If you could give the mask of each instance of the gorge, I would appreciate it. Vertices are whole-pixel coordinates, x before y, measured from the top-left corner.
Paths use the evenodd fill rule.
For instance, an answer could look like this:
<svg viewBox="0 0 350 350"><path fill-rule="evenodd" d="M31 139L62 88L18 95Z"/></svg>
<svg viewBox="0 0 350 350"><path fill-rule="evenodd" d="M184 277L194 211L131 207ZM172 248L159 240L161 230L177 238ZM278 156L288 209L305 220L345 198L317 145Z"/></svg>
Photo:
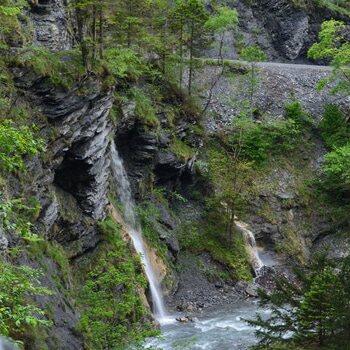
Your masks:
<svg viewBox="0 0 350 350"><path fill-rule="evenodd" d="M116 1L44 0L23 2L6 0L0 7L0 241L0 334L24 349L247 349L251 347L275 349L320 349L347 349L346 327L350 306L344 297L350 281L346 263L349 250L349 188L348 155L350 90L347 85L348 53L350 10L347 2L310 0L155 1L139 0ZM271 302L257 306L276 291L288 291L287 285L296 293L292 302L299 307L292 329L285 314L279 314L283 332L262 324L284 308ZM322 40L323 21L334 26L336 60L318 53L307 56L312 44ZM316 335L319 324L304 310L317 308L307 296L330 290L322 296L328 303L322 319L332 320ZM256 310L261 317L261 325L244 321L253 318ZM225 28L225 13L231 15L230 28ZM327 259L313 260L327 248ZM253 334L256 329L264 331L258 340ZM236 8L238 21L231 21ZM216 25L207 26L210 17ZM320 79L325 85L318 91Z"/></svg>

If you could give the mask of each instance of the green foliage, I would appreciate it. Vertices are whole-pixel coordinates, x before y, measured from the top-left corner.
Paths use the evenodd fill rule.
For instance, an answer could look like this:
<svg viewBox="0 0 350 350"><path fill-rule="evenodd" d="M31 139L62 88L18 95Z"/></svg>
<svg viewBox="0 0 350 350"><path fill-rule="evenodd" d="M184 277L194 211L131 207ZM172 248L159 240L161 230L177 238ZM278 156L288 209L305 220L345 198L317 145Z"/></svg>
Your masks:
<svg viewBox="0 0 350 350"><path fill-rule="evenodd" d="M255 186L252 175L252 163L243 159L235 159L234 154L234 150L232 150L232 154L223 150L210 149L208 152L209 166L209 173L214 186L216 190L216 194L208 200L208 204L213 212L221 212L222 220L227 227L230 227L233 216L243 214L247 208L249 201L249 199L255 191Z"/></svg>
<svg viewBox="0 0 350 350"><path fill-rule="evenodd" d="M331 181L335 182L339 184L343 184L348 189L350 189L350 143L348 143L344 146L340 147L334 147L334 150L325 155L325 160L327 164L323 168L327 173L331 180Z"/></svg>
<svg viewBox="0 0 350 350"><path fill-rule="evenodd" d="M46 288L40 286L40 276L43 274L39 271L26 266L13 266L6 262L0 262L0 331L1 335L15 339L20 339L25 330L29 327L39 328L45 326L50 326L50 322L43 320L44 313L40 308L36 306L30 301L33 296L40 296L48 294L52 294L52 292Z"/></svg>
<svg viewBox="0 0 350 350"><path fill-rule="evenodd" d="M149 20L152 13L152 4L146 0L127 0L120 2L116 2L111 23L114 32L114 36L117 42L123 46L128 48L137 47L141 47L148 38L149 34Z"/></svg>
<svg viewBox="0 0 350 350"><path fill-rule="evenodd" d="M7 200L3 198L0 202L0 214L1 222L6 234L15 234L26 240L35 241L39 239L37 235L32 232L32 224L26 219L25 214L37 208L31 208L23 204L22 203L23 199Z"/></svg>
<svg viewBox="0 0 350 350"><path fill-rule="evenodd" d="M33 70L36 74L47 78L47 82L50 83L61 86L68 90L84 75L85 71L79 52L75 51L66 51L51 53L46 48L40 47L32 47L29 52L21 56L20 62Z"/></svg>
<svg viewBox="0 0 350 350"><path fill-rule="evenodd" d="M334 147L344 146L349 139L350 135L350 129L346 122L346 116L344 112L340 110L338 106L334 105L327 105L324 112L323 117L319 125L323 139L328 149L332 149Z"/></svg>
<svg viewBox="0 0 350 350"><path fill-rule="evenodd" d="M185 222L179 227L178 238L181 247L185 250L190 251L194 253L199 253L202 249L203 251L203 244L202 246L203 241L202 236L198 227L195 223L189 222Z"/></svg>
<svg viewBox="0 0 350 350"><path fill-rule="evenodd" d="M141 57L135 53L132 49L126 48L122 49L111 49L105 50L104 54L107 65L110 71L118 78L126 78L136 80L140 78L143 75L149 72L149 68L146 63L142 61Z"/></svg>
<svg viewBox="0 0 350 350"><path fill-rule="evenodd" d="M177 45L175 46L178 56L179 84L181 88L182 86L185 53L187 49L189 55L188 64L189 69L188 76L188 91L191 96L192 89L193 76L196 66L196 62L194 59L207 44L208 40L208 36L207 35L208 29L205 24L209 17L209 14L205 11L205 7L202 0L176 0L176 6L170 16L172 33L177 37Z"/></svg>
<svg viewBox="0 0 350 350"><path fill-rule="evenodd" d="M335 86L331 87L331 93L334 94L339 92L347 96L350 92L350 70L349 66L350 60L350 43L344 40L341 32L345 26L343 22L334 20L333 19L328 21L323 22L319 36L319 42L312 45L308 52L308 58L321 59L327 58L331 59L331 65L333 68L332 75L328 78L321 80L319 84L319 90L323 89L327 83L335 82Z"/></svg>
<svg viewBox="0 0 350 350"><path fill-rule="evenodd" d="M19 20L23 8L27 5L26 1L22 0L17 0L13 1L3 0L0 6L0 20L1 24L0 29L0 50L4 50L8 49L9 45L16 42L21 43L23 39L21 27Z"/></svg>
<svg viewBox="0 0 350 350"><path fill-rule="evenodd" d="M349 0L311 0L311 3L321 9L327 9L333 12L338 13L344 15L349 15L350 13L350 5L348 1ZM293 3L297 6L303 7L310 6L310 0L292 0Z"/></svg>
<svg viewBox="0 0 350 350"><path fill-rule="evenodd" d="M234 108L237 107L241 107L240 113L242 117L247 117L252 118L254 113L256 109L254 105L254 100L255 94L257 90L258 84L261 79L259 76L259 69L257 69L257 62L262 61L266 61L267 55L258 47L249 46L242 49L241 52L241 58L247 62L248 62L248 67L247 71L241 78L239 85L240 94L244 93L243 94L245 100L241 101L238 103L231 98L231 102Z"/></svg>
<svg viewBox="0 0 350 350"><path fill-rule="evenodd" d="M152 201L145 200L141 205L137 206L137 210L138 218L140 222L142 229L143 235L152 247L156 248L158 257L159 255L164 263L168 264L167 253L168 250L165 241L160 239L158 231L157 223L157 219L160 219L160 211Z"/></svg>
<svg viewBox="0 0 350 350"><path fill-rule="evenodd" d="M319 126L326 145L331 151L324 156L326 164L322 167L325 172L325 177L322 181L324 187L329 193L331 197L339 196L344 197L345 201L347 196L346 194L350 189L350 174L349 167L350 145L349 141L350 132L345 114L335 105L330 105L325 108L325 112ZM345 206L344 209L346 211Z"/></svg>
<svg viewBox="0 0 350 350"><path fill-rule="evenodd" d="M226 240L222 233L226 229L222 222L221 218L211 215L206 215L200 219L199 223L191 222L185 222L178 227L178 237L181 249L188 251L194 254L198 254L204 251L210 253L214 260L220 263L225 267L227 272L224 275L222 272L215 270L206 271L208 279L215 280L223 278L227 280L232 279L242 280L247 282L251 282L252 276L249 260L244 244L243 238L239 233L232 238L232 244L228 248Z"/></svg>
<svg viewBox="0 0 350 350"><path fill-rule="evenodd" d="M143 122L146 125L153 127L157 127L161 124L155 114L155 110L152 104L151 100L143 90L138 88L132 88L130 91L131 96L132 96L136 103L135 110L135 116Z"/></svg>
<svg viewBox="0 0 350 350"><path fill-rule="evenodd" d="M302 104L299 101L295 100L285 105L285 107L288 117L292 120L293 120L296 125L297 126L301 126L305 121L307 114L304 112Z"/></svg>
<svg viewBox="0 0 350 350"><path fill-rule="evenodd" d="M266 61L267 57L267 55L258 47L253 46L249 46L247 47L242 49L241 52L241 58L246 61L250 63L258 62L262 62Z"/></svg>
<svg viewBox="0 0 350 350"><path fill-rule="evenodd" d="M216 33L220 33L235 29L239 21L238 18L238 13L236 9L232 9L228 7L218 7L213 15L209 17L205 24L206 28Z"/></svg>
<svg viewBox="0 0 350 350"><path fill-rule="evenodd" d="M123 241L120 235L121 227L108 217L104 222L100 223L99 227L108 245L108 250L100 256L93 268L89 273L80 293L80 301L84 306L81 319L78 326L86 336L88 347L94 349L124 349L127 343L137 340L141 340L148 336L158 333L150 330L152 325L141 325L139 322L145 313L144 307L138 291L147 284L142 271L139 256L132 257L127 249L127 243Z"/></svg>
<svg viewBox="0 0 350 350"><path fill-rule="evenodd" d="M174 137L171 142L170 148L176 155L178 157L184 161L185 162L186 162L193 157L195 152L194 152L193 148L190 147L182 141L175 137Z"/></svg>
<svg viewBox="0 0 350 350"><path fill-rule="evenodd" d="M280 155L292 150L297 146L297 138L300 132L296 124L293 119L284 120L280 119L270 122L255 123L254 121L248 118L244 118L240 119L233 119L232 132L226 135L223 141L230 147L237 147L240 141L242 146L241 156L253 161L257 165L262 166L273 155Z"/></svg>
<svg viewBox="0 0 350 350"><path fill-rule="evenodd" d="M16 127L14 123L10 120L4 120L0 125L0 166L5 170L9 172L18 169L23 171L25 168L22 157L25 155L31 156L36 155L41 151L45 151L43 140L35 136L36 129L34 125L30 127L26 126L22 126Z"/></svg>
<svg viewBox="0 0 350 350"><path fill-rule="evenodd" d="M260 305L269 307L271 314L266 320L259 315L253 320L246 320L251 325L257 327L256 334L260 341L253 349L288 349L297 347L303 349L347 349L348 340L350 315L349 282L349 273L350 261L349 257L339 261L328 260L324 254L312 258L308 272L293 268L298 280L291 280L285 277L278 277L275 281L275 288L272 294L259 289Z"/></svg>

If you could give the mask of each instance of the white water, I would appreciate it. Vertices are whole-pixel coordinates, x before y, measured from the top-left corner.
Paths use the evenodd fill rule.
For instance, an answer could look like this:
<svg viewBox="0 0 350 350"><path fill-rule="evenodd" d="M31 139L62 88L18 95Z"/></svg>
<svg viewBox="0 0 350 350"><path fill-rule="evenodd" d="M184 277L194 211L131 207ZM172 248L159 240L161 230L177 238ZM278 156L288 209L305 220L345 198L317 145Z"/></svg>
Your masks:
<svg viewBox="0 0 350 350"><path fill-rule="evenodd" d="M151 265L149 257L142 240L142 229L136 219L134 205L131 194L131 190L129 181L121 159L113 141L111 145L112 169L115 180L117 184L116 189L118 197L120 200L123 207L124 215L124 219L126 223L126 227L133 241L134 246L137 252L141 255L141 259L144 266L145 273L148 279L153 303L153 312L158 321L162 323L167 321L166 312L160 287Z"/></svg>
<svg viewBox="0 0 350 350"><path fill-rule="evenodd" d="M254 234L249 230L248 229L246 224L242 222L238 221L235 221L235 224L242 230L244 237L246 241L250 246L251 247L251 251L249 251L254 268L257 272L264 264L261 259L258 251Z"/></svg>
<svg viewBox="0 0 350 350"><path fill-rule="evenodd" d="M244 320L245 318L252 319L257 311L264 319L271 310L260 309L256 303L240 302L242 303L233 304L207 309L200 315L197 314L199 321L186 323L175 322L175 323L161 326L162 332L161 339L151 338L145 344L144 349L160 350L190 349L195 350L247 350L252 346L258 342L254 335L255 329L247 324Z"/></svg>

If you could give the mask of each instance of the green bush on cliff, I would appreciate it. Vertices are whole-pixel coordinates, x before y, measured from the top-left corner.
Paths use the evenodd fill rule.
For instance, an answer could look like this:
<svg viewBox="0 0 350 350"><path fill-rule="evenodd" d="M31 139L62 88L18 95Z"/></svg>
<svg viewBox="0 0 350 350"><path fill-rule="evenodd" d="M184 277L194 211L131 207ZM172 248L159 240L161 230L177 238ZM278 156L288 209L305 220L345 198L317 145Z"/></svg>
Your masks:
<svg viewBox="0 0 350 350"><path fill-rule="evenodd" d="M44 143L43 139L36 137L34 133L36 132L35 126L30 127L26 126L17 126L10 120L4 120L0 125L0 166L5 170L9 172L13 171L14 169L25 170L25 164L24 166L23 156L27 155L32 156L37 155L40 151L44 151Z"/></svg>
<svg viewBox="0 0 350 350"><path fill-rule="evenodd" d="M330 178L330 180L346 188L343 189L350 189L350 142L344 146L334 148L334 150L325 155L325 160L327 164L323 168L327 173Z"/></svg>
<svg viewBox="0 0 350 350"><path fill-rule="evenodd" d="M280 155L297 147L297 136L299 135L300 131L293 119L281 120L270 122L264 120L260 123L256 123L253 119L247 118L239 119L234 120L229 132L219 135L220 142L229 150L241 148L240 157L243 158L254 161L256 165L260 166L265 164L268 159L273 155Z"/></svg>
<svg viewBox="0 0 350 350"><path fill-rule="evenodd" d="M148 65L144 62L140 56L136 54L134 50L127 48L122 49L113 49L105 50L104 54L107 66L114 75L119 79L124 78L135 80L139 79L143 75L150 71Z"/></svg>
<svg viewBox="0 0 350 350"><path fill-rule="evenodd" d="M150 98L142 89L138 88L132 88L130 91L131 97L135 100L136 104L135 109L135 116L146 125L152 127L156 127L160 125L159 121L155 114L155 109Z"/></svg>
<svg viewBox="0 0 350 350"><path fill-rule="evenodd" d="M347 120L345 113L341 110L335 105L327 105L324 112L323 117L319 125L320 130L325 143L328 148L331 149L334 147L344 146L349 139L350 135L350 129L346 120Z"/></svg>
<svg viewBox="0 0 350 350"><path fill-rule="evenodd" d="M26 266L14 266L6 262L0 262L0 334L4 336L19 340L23 338L23 335L28 327L32 327L37 328L45 326L51 326L50 322L43 320L44 312L30 300L34 295L39 296L47 294L52 294L52 292L46 288L40 286L40 276L43 274L39 271Z"/></svg>
<svg viewBox="0 0 350 350"><path fill-rule="evenodd" d="M139 291L147 286L138 256L131 256L127 248L127 242L123 241L120 235L121 226L115 223L110 217L98 225L106 243L100 251L99 257L91 271L87 273L86 280L80 292L80 301L83 306L82 316L78 326L85 336L88 348L95 349L124 349L127 343L137 340L141 340L148 336L157 334L157 331L151 331L151 325L139 323L146 312Z"/></svg>

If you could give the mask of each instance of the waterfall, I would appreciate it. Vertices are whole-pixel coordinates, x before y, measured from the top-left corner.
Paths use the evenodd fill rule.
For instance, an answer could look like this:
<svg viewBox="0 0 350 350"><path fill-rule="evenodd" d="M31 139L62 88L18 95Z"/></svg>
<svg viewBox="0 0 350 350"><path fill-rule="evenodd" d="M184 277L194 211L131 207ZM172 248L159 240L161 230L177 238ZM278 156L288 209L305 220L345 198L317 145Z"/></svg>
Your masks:
<svg viewBox="0 0 350 350"><path fill-rule="evenodd" d="M250 248L249 252L251 260L251 262L255 270L256 271L257 271L264 265L259 256L259 252L258 252L255 238L253 233L249 230L248 229L246 224L242 222L235 220L235 224L240 228L244 236L246 243Z"/></svg>
<svg viewBox="0 0 350 350"><path fill-rule="evenodd" d="M118 154L114 141L111 145L112 169L113 175L117 184L116 191L123 207L124 215L125 225L132 239L136 251L141 255L141 259L144 266L145 273L148 279L153 303L153 312L159 322L165 319L166 314L162 294L157 280L151 265L149 257L142 240L142 229L136 219L134 205L132 198L130 184L121 159Z"/></svg>

